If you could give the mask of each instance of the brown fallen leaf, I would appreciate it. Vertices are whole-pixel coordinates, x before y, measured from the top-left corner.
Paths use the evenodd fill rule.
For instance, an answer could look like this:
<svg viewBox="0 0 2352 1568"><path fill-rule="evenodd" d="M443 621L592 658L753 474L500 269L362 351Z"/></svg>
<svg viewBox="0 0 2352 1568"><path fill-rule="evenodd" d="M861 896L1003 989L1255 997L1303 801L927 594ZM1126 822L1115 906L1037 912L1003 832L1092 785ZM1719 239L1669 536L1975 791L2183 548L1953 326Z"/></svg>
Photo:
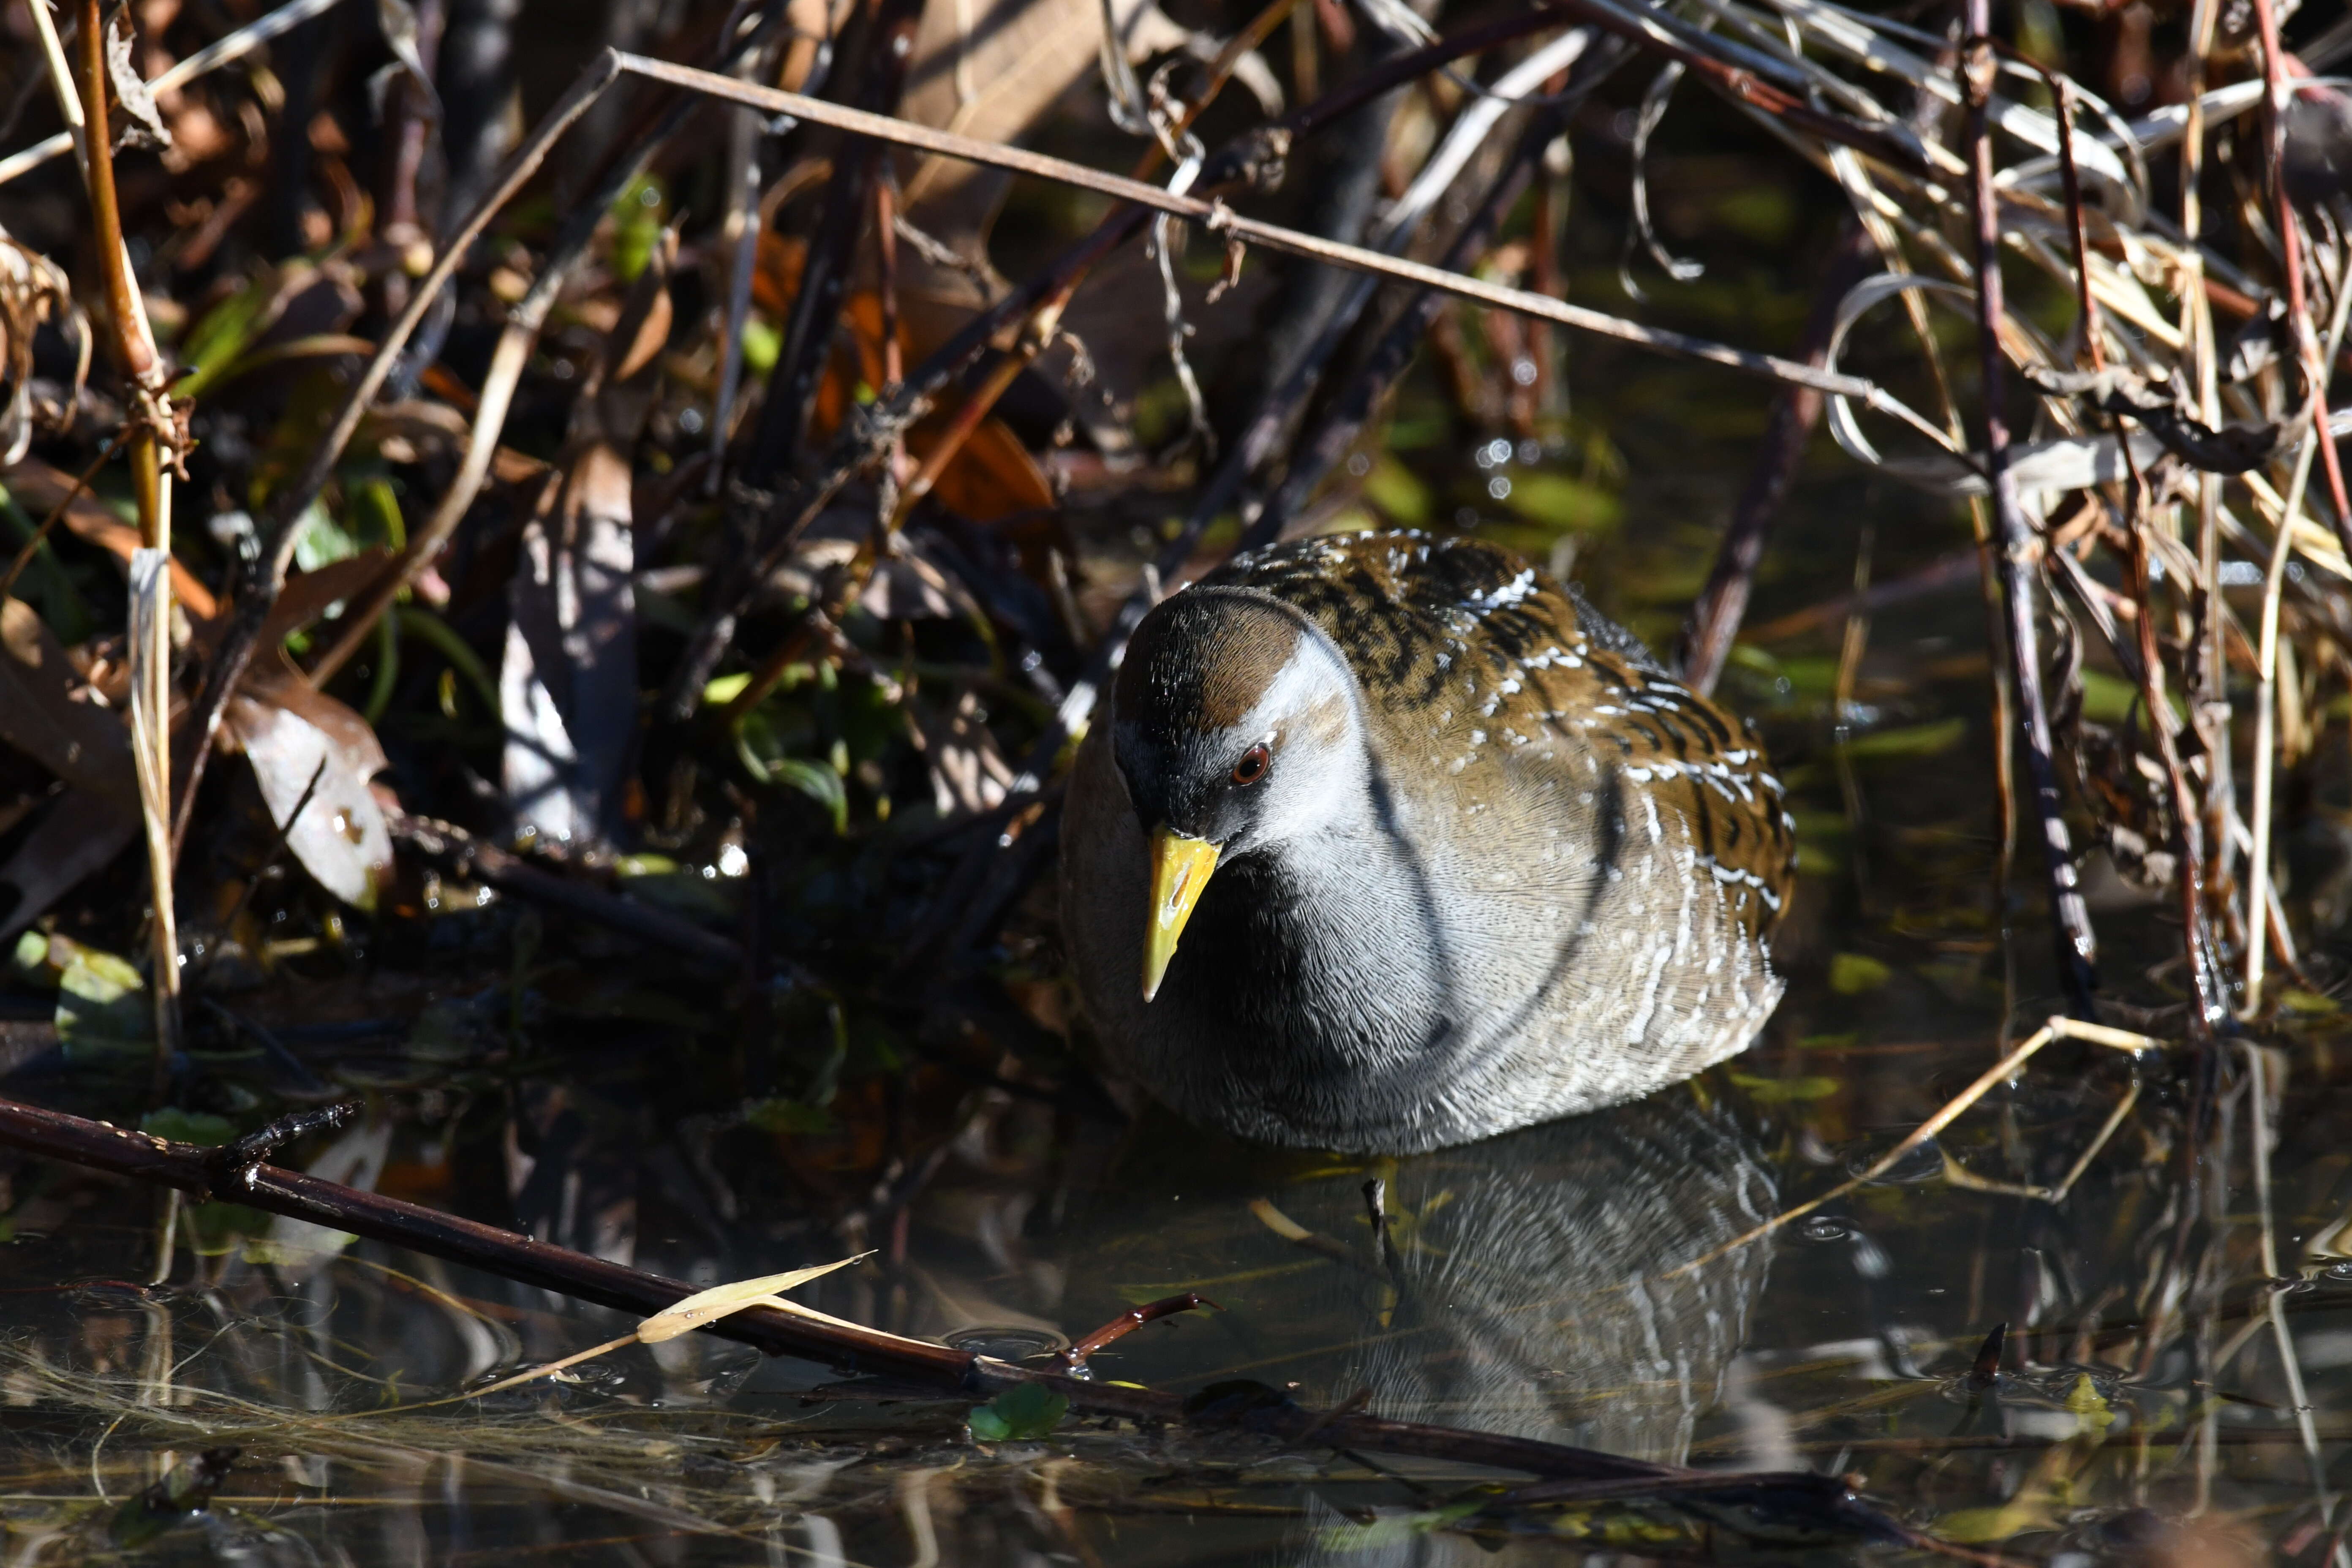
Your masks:
<svg viewBox="0 0 2352 1568"><path fill-rule="evenodd" d="M14 598L0 601L0 740L37 762L67 785L0 868L0 889L14 889L14 901L0 909L0 942L15 935L91 873L102 868L129 844L138 824L129 739L120 715L84 700L86 686L60 644L31 607Z"/></svg>
<svg viewBox="0 0 2352 1568"><path fill-rule="evenodd" d="M289 636L318 621L336 604L352 600L371 585L393 560L393 552L382 547L373 547L358 553L289 577L261 634L261 647L273 648Z"/></svg>
<svg viewBox="0 0 2352 1568"><path fill-rule="evenodd" d="M142 542L137 529L116 516L102 501L86 492L76 497L60 521L72 534L113 554L126 567ZM75 488L75 477L37 459L26 459L0 473L0 482L36 517L45 516ZM194 621L210 621L217 616L218 604L214 593L176 557L172 563L173 599Z"/></svg>
<svg viewBox="0 0 2352 1568"><path fill-rule="evenodd" d="M0 739L37 762L62 781L128 802L134 800L129 742L121 715L88 700L86 685L65 648L33 609L19 599L0 600Z"/></svg>
<svg viewBox="0 0 2352 1568"><path fill-rule="evenodd" d="M389 764L375 733L357 711L310 687L279 659L259 660L226 709L226 729L249 759L272 820L286 833L287 847L320 886L357 909L371 910L393 864L392 845L382 805L369 781Z"/></svg>

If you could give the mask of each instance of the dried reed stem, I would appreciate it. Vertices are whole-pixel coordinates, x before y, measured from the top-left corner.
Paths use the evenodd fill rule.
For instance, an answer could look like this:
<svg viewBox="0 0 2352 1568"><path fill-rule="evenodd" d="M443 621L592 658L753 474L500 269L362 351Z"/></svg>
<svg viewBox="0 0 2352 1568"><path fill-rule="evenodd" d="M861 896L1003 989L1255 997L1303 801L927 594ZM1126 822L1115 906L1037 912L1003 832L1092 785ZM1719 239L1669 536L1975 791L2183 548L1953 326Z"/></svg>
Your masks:
<svg viewBox="0 0 2352 1568"><path fill-rule="evenodd" d="M2325 376L2314 384L2315 418L2300 443L2265 572L2260 625L2249 871L2248 925L2243 988L2236 1011L2242 1021L2260 1012L2266 968L2272 884L2271 859L2279 708L2284 697L2278 685L2280 618L2287 567L2315 449L2333 444L2326 430ZM2334 364L2352 314L2352 264L2346 265L2336 280L2324 364Z"/></svg>
<svg viewBox="0 0 2352 1568"><path fill-rule="evenodd" d="M124 241L114 182L109 121L108 36L99 0L82 0L79 20L79 81L72 79L45 0L26 0L84 173L103 284L109 351L131 390L125 432L142 544L132 557L129 593L131 743L149 855L152 902L152 942L155 1044L152 1089L162 1095L180 1038L180 972L170 848L171 495L164 464L177 439L168 383Z"/></svg>
<svg viewBox="0 0 2352 1568"><path fill-rule="evenodd" d="M2005 365L1998 330L2005 313L2000 263L2000 230L1989 112L1995 66L1990 36L1989 0L1969 0L1968 32L1961 69L1968 105L1967 152L1971 175L1977 283L1976 298L1986 437L1984 459L1999 542L1999 558L2013 681L2017 692L2027 773L2042 837L2060 982L2075 1014L2090 1016L2097 943L2077 881L2057 788L2048 711L2042 685L2033 587L2041 544L2022 509L2009 462L2009 433L2002 404Z"/></svg>

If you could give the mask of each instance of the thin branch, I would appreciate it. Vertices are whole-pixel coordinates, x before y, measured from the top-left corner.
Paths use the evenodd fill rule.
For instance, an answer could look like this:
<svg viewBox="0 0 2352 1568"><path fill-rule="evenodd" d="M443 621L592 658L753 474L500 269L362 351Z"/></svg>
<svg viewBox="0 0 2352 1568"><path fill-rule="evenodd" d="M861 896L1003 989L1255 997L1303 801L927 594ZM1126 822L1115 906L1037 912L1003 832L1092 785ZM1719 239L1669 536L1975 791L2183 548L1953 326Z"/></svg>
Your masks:
<svg viewBox="0 0 2352 1568"><path fill-rule="evenodd" d="M2000 572L2027 772L2042 843L2059 978L2074 1013L2089 1018L2095 979L2096 942L2077 879L2057 790L2051 727L2042 685L2032 570L2042 544L2024 514L2009 463L2009 432L2002 403L2006 367L1998 331L2005 313L2000 262L2000 233L1989 112L1995 66L1989 37L1989 0L1968 0L1969 34L1961 68L1968 103L1967 137L1975 225L1978 317L1987 477L1998 534Z"/></svg>
<svg viewBox="0 0 2352 1568"><path fill-rule="evenodd" d="M477 879L512 896L556 909L622 933L721 967L740 968L744 959L740 944L669 911L545 869L505 849L476 838L452 825L415 816L397 816L388 822L394 840L463 879Z"/></svg>
<svg viewBox="0 0 2352 1568"><path fill-rule="evenodd" d="M609 57L615 69L912 148L1063 183L1194 222L1212 233L1302 258L1365 271L1616 339L1668 354L1864 400L1869 406L1926 428L1918 416L1867 380L1631 321L1549 298L1244 216L1217 200L1195 198L1049 156L925 127L617 50Z"/></svg>
<svg viewBox="0 0 2352 1568"><path fill-rule="evenodd" d="M1128 1310L1057 1353L1055 1361L1074 1377L1089 1378L1088 1363L1093 1354L1146 1325L1181 1312L1204 1309L1221 1312L1226 1309L1196 1291L1188 1290Z"/></svg>

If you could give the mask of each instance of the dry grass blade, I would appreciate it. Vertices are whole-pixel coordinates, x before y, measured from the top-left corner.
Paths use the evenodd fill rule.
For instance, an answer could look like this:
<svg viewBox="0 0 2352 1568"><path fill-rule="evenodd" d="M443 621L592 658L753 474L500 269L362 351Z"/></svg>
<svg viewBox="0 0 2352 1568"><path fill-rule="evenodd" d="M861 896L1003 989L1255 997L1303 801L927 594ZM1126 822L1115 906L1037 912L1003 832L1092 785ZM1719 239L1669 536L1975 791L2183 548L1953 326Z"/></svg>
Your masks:
<svg viewBox="0 0 2352 1568"><path fill-rule="evenodd" d="M402 1407L404 1412L485 1397L549 1377L634 1343L654 1344L667 1342L755 1306L792 1310L795 1304L781 1300L780 1293L873 1256L870 1251L830 1263L718 1286L692 1295L647 1319L628 1334L446 1399Z"/></svg>
<svg viewBox="0 0 2352 1568"><path fill-rule="evenodd" d="M662 1342L752 1306L788 1306L777 1298L782 1292L874 1256L871 1250L833 1262L714 1287L685 1299L642 1322L634 1336L644 1343Z"/></svg>

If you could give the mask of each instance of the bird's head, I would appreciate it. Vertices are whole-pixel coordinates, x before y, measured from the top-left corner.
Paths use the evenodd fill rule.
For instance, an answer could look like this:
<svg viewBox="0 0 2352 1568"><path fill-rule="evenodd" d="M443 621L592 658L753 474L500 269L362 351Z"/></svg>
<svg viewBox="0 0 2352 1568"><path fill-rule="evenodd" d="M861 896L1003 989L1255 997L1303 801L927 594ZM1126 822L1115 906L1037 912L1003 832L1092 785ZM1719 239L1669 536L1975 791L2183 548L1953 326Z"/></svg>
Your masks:
<svg viewBox="0 0 2352 1568"><path fill-rule="evenodd" d="M1151 888L1141 985L1147 1003L1155 995L1189 920L1219 862L1293 844L1328 826L1361 791L1366 767L1360 740L1357 680L1340 652L1311 621L1283 603L1244 588L1195 588L1167 599L1140 623L1120 670L1114 693L1114 752L1150 847Z"/></svg>

